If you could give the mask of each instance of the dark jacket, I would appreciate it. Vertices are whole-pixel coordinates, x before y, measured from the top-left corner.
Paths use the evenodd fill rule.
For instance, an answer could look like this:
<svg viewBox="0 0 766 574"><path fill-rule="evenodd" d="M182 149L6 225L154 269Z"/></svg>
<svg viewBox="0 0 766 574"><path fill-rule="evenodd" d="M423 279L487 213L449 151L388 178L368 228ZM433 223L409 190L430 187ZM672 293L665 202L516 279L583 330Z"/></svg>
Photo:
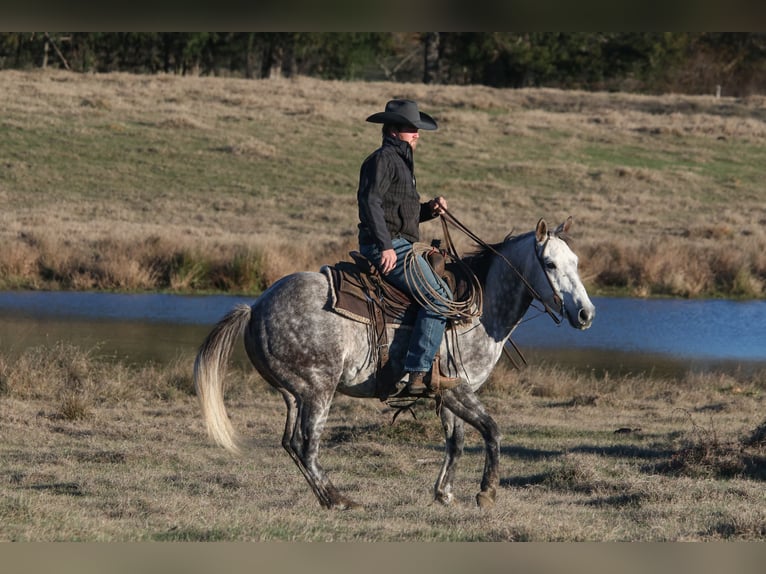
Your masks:
<svg viewBox="0 0 766 574"><path fill-rule="evenodd" d="M366 158L361 167L357 196L359 212L359 245L376 244L381 250L392 249L392 238L402 237L413 243L419 241L419 223L436 217L429 203L421 203L416 188L412 148L407 142L386 136L381 146Z"/></svg>

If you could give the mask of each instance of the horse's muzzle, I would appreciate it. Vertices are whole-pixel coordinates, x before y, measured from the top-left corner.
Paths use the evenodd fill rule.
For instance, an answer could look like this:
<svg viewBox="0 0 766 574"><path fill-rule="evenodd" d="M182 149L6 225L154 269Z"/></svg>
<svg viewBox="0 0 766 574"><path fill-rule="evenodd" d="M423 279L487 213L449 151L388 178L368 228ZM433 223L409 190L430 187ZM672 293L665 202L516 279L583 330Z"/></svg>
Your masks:
<svg viewBox="0 0 766 574"><path fill-rule="evenodd" d="M578 325L575 326L581 330L588 329L591 325L595 316L595 307L588 308L583 307L579 311L577 317Z"/></svg>

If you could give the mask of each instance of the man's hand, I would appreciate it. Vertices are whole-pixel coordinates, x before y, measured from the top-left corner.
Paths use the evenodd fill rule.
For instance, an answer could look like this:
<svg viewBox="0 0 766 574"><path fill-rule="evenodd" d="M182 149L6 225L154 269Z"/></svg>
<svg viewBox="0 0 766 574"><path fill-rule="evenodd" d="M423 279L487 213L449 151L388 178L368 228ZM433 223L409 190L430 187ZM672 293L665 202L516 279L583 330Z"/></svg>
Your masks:
<svg viewBox="0 0 766 574"><path fill-rule="evenodd" d="M389 273L395 267L397 260L396 253L394 249L387 249L381 252L381 261L380 263L381 271L384 275Z"/></svg>
<svg viewBox="0 0 766 574"><path fill-rule="evenodd" d="M438 196L430 201L432 211L434 215L441 215L447 211L447 200L442 196Z"/></svg>

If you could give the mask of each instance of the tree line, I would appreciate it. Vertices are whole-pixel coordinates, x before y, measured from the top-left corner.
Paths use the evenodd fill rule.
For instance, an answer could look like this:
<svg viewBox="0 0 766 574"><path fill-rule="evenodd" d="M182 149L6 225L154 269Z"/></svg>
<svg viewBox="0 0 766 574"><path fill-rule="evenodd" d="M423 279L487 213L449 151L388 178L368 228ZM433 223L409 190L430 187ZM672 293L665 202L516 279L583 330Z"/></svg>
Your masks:
<svg viewBox="0 0 766 574"><path fill-rule="evenodd" d="M383 80L463 85L478 84L502 88L540 87L656 93L671 92L696 94L720 91L729 96L746 96L766 90L766 33L615 32L611 33L495 32L353 33L259 32L0 32L0 69L60 68L85 73L123 72L229 76L255 79L301 75L338 80Z"/></svg>

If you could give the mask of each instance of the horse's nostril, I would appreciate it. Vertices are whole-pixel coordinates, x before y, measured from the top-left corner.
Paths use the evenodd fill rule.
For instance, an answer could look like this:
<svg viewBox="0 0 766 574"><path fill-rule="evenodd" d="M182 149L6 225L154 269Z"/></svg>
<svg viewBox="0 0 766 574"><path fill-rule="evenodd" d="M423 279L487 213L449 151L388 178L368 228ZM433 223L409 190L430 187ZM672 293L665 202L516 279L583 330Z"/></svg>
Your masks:
<svg viewBox="0 0 766 574"><path fill-rule="evenodd" d="M578 314L578 318L581 324L587 324L591 322L592 318L590 312L586 309L582 309L581 308Z"/></svg>

